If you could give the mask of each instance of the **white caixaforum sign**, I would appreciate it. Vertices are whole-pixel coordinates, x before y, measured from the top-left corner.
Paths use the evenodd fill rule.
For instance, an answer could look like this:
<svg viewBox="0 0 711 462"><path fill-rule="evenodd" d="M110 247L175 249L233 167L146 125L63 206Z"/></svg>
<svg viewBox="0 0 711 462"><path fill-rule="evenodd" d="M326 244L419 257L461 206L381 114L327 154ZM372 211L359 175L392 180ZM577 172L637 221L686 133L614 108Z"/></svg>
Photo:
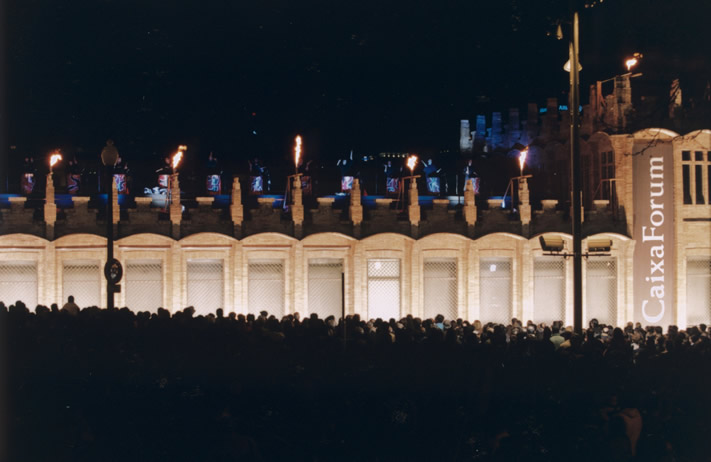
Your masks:
<svg viewBox="0 0 711 462"><path fill-rule="evenodd" d="M672 325L673 315L674 273L674 233L673 152L671 143L661 143L651 144L647 141L641 141L634 144L634 237L636 242L634 256L634 319L646 325Z"/></svg>

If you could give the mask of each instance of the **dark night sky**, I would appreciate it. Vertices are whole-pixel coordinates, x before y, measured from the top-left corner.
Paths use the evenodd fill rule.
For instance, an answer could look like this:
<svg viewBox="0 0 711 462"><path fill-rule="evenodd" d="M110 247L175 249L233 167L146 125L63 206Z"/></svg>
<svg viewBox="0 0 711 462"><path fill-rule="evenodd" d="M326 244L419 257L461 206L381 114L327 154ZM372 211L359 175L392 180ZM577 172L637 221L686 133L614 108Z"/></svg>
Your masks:
<svg viewBox="0 0 711 462"><path fill-rule="evenodd" d="M568 2L556 0L457 1L367 0L347 3L330 0L270 1L201 0L7 0L7 40L9 136L20 152L41 154L55 147L99 152L105 139L112 136L126 158L170 153L181 142L202 154L212 149L223 156L262 155L276 157L288 154L295 133L305 136L307 155L323 157L339 156L352 147L363 152L422 150L458 147L458 120L515 106L524 109L528 100L543 104L547 96L567 97L567 74L560 68L567 58L567 43L545 36L554 19L568 17ZM710 77L711 40L706 29L711 3L694 0L665 1L607 0L593 9L581 9L582 102L587 100L587 84L621 73L623 56L636 50L645 53L643 85L665 92L672 77L681 76L685 91L698 91Z"/></svg>

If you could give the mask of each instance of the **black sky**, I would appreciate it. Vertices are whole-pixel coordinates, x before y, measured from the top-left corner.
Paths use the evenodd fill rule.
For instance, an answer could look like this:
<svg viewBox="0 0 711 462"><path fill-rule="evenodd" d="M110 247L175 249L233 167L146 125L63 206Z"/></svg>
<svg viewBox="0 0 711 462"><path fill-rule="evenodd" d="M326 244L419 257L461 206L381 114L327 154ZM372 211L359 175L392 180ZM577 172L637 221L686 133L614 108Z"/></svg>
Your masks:
<svg viewBox="0 0 711 462"><path fill-rule="evenodd" d="M8 107L10 140L23 153L40 153L56 147L94 152L111 136L127 158L169 153L178 143L188 143L196 153L212 149L224 156L285 155L296 132L304 135L308 154L334 157L352 148L366 152L442 149L458 146L458 119L538 102L543 105L547 96L567 97L567 74L560 68L567 58L567 43L547 36L555 19L567 19L569 2L556 0L458 1L339 1L120 0L7 0ZM635 50L645 53L643 84L663 92L675 75L696 92L710 77L711 40L705 27L711 12L710 3L693 0L666 1L606 0L592 9L581 8L581 51L584 103L588 83L622 72L621 58Z"/></svg>

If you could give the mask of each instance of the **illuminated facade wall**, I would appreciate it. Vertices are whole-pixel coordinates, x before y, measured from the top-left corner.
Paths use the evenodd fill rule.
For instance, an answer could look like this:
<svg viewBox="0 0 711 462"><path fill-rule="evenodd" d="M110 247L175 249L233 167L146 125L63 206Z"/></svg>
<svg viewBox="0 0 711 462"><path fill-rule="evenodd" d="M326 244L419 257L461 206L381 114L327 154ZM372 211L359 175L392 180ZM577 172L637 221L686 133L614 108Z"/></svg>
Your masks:
<svg viewBox="0 0 711 462"><path fill-rule="evenodd" d="M116 297L116 305L154 312L160 305L173 312L192 305L200 315L223 307L226 312L255 313L264 310L276 315L298 312L305 316L315 311L320 317L341 315L341 271L344 271L345 305L346 313L358 313L364 317L400 317L410 314L420 317L431 317L440 313L449 318L504 322L512 318L552 320L556 317L545 311L538 317L539 299L552 300L550 286L540 293L540 280L551 277L548 267L540 269L541 258L556 270L555 280L559 299L556 306L567 324L572 323L571 261L562 257L544 257L537 238L528 239L505 233L492 234L476 240L453 234L439 233L416 240L399 234L385 233L358 240L336 233L312 235L300 241L281 234L265 233L238 240L219 234L201 233L176 241L166 237L149 234L135 235L116 241L115 254L125 268L122 290ZM23 291L2 291L7 305L22 297L32 305L64 302L71 293L82 307L105 300L105 284L100 271L105 261L105 239L90 235L67 236L52 242L29 235L0 235L0 288L20 283ZM631 319L631 275L627 272L635 242L623 236L605 233L613 242L612 256L604 260L613 263L615 271L600 271L598 262L587 280L595 280L595 287L613 287L616 304L610 319L619 324ZM570 236L561 235L570 247Z"/></svg>
<svg viewBox="0 0 711 462"><path fill-rule="evenodd" d="M556 234L565 238L567 250L573 249L569 235L558 232L569 228L558 210L544 205L526 226L492 210L480 210L472 234L446 207L435 229L445 231L415 239L399 233L379 233L360 239L334 232L311 234L300 240L275 232L261 232L239 240L225 234L203 232L176 240L158 234L133 234L116 241L115 254L126 270L116 305L154 310L159 304L174 312L192 304L200 314L222 305L226 311L288 313L338 315L343 301L346 311L368 317L373 315L430 317L437 313L474 320L506 322L512 317L549 321L559 317L572 324L572 265L570 259L544 256L538 244L539 234ZM584 230L593 237L609 237L613 242L611 256L591 258L583 267L584 321L594 317L618 325L631 320L654 325L640 314L640 302L653 290L664 298L667 310L661 324L674 323L680 326L711 321L711 130L704 130L682 135L663 129L649 129L627 135L592 134L583 145L583 155L589 157ZM70 234L51 241L28 234L6 233L0 236L0 296L7 305L22 297L29 305L62 303L71 292L83 307L106 299L104 278L96 273L105 263L105 238L92 234ZM18 202L13 213L4 213L0 225L37 234L31 211ZM640 234L641 228L660 222L662 209L666 226L663 257L660 247L653 250ZM397 228L388 209L376 209L367 220L368 233ZM636 195L640 175L648 175L652 184L662 172L661 163L649 164L649 156L664 156L664 187L654 186ZM551 169L564 160L567 146L554 142L539 153ZM664 287L640 290L649 275L659 278L663 267ZM435 228L425 215L419 227L423 235ZM555 189L567 190L567 180L551 181ZM344 272L344 299L337 274ZM261 229L275 229L267 222Z"/></svg>

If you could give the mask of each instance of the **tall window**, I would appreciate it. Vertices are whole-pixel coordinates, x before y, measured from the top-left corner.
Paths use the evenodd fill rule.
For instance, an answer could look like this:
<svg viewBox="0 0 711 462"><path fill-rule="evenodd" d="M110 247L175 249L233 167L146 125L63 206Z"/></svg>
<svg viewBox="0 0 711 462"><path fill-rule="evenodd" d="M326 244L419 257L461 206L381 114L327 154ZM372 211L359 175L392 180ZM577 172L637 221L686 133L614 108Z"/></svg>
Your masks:
<svg viewBox="0 0 711 462"><path fill-rule="evenodd" d="M694 257L687 260L687 285L686 289L687 303L687 325L694 325L711 322L711 257Z"/></svg>
<svg viewBox="0 0 711 462"><path fill-rule="evenodd" d="M596 257L587 260L586 267L586 282L585 289L586 293L585 304L586 322L592 319L596 319L601 323L616 325L617 321L617 267L615 258L600 258Z"/></svg>
<svg viewBox="0 0 711 462"><path fill-rule="evenodd" d="M159 260L128 260L126 267L126 281L125 286L127 307L135 312L141 311L156 312L159 307L163 307L163 279L162 262Z"/></svg>
<svg viewBox="0 0 711 462"><path fill-rule="evenodd" d="M512 302L512 264L510 258L482 258L480 261L480 320L485 323L488 322L494 322L506 325L510 323L513 311Z"/></svg>
<svg viewBox="0 0 711 462"><path fill-rule="evenodd" d="M701 205L710 203L711 195L711 185L709 179L711 176L711 152L697 151L682 151L682 169L683 203L691 205L696 204Z"/></svg>
<svg viewBox="0 0 711 462"><path fill-rule="evenodd" d="M342 287L343 259L338 259L326 258L324 259L310 259L308 269L308 304L307 309L308 313L315 313L322 319L332 315L337 319L341 317L342 313L342 302L343 298Z"/></svg>
<svg viewBox="0 0 711 462"><path fill-rule="evenodd" d="M398 319L400 315L400 259L368 259L368 318L371 319L381 318L385 320L392 318Z"/></svg>
<svg viewBox="0 0 711 462"><path fill-rule="evenodd" d="M187 300L188 306L193 306L197 314L204 314L213 313L219 308L224 308L224 283L223 260L219 259L210 260L206 259L202 260L192 260L187 262Z"/></svg>
<svg viewBox="0 0 711 462"><path fill-rule="evenodd" d="M250 260L248 268L248 312L252 314L258 314L262 311L267 311L268 315L273 315L279 318L283 316L284 312L284 259L265 259L263 260Z"/></svg>
<svg viewBox="0 0 711 462"><path fill-rule="evenodd" d="M36 262L30 261L0 261L0 300L7 306L14 304L18 301L22 301L30 310L34 310L37 304L38 296L38 279L37 266Z"/></svg>
<svg viewBox="0 0 711 462"><path fill-rule="evenodd" d="M82 308L92 306L101 306L101 280L100 262L97 260L87 260L85 261L65 261L63 265L63 283L62 287L63 297L62 301L65 303L70 295L74 296L75 303Z"/></svg>
<svg viewBox="0 0 711 462"><path fill-rule="evenodd" d="M615 165L614 152L612 151L600 152L600 171L602 198L604 199L611 200L614 195L614 189L615 185L614 181L615 175Z"/></svg>
<svg viewBox="0 0 711 462"><path fill-rule="evenodd" d="M539 257L534 259L534 322L538 323L545 322L550 325L553 321L565 321L566 307L565 261L560 257Z"/></svg>
<svg viewBox="0 0 711 462"><path fill-rule="evenodd" d="M447 319L457 319L458 315L458 295L457 272L457 261L453 258L448 258L444 259L425 259L424 264L423 278L424 286L424 318L434 318L440 313Z"/></svg>

